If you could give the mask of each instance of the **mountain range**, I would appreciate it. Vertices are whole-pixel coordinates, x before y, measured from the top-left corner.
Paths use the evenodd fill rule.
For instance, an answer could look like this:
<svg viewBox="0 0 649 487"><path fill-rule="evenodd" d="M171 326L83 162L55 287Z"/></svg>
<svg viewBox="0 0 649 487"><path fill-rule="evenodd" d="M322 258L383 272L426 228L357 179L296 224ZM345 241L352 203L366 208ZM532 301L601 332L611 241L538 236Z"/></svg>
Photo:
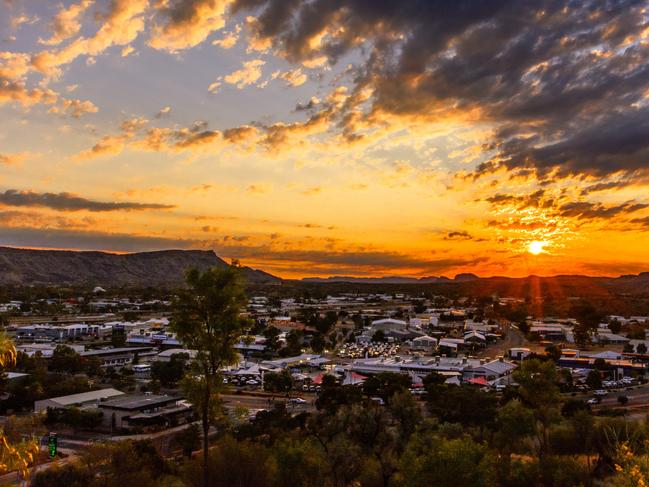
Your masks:
<svg viewBox="0 0 649 487"><path fill-rule="evenodd" d="M116 254L103 252L47 250L37 250L6 247L0 247L0 284L11 285L79 285L113 287L138 287L159 286L168 287L182 284L186 270L193 267L203 270L212 267L223 268L229 265L212 251L192 250L171 250L124 254ZM244 267L243 274L249 284L263 284L279 282L280 279L260 270Z"/></svg>
<svg viewBox="0 0 649 487"><path fill-rule="evenodd" d="M183 284L186 269L193 267L203 270L212 267L223 268L229 265L212 251L198 250L170 250L124 254L84 251L40 250L0 247L0 285L68 285L114 287L173 287ZM519 278L501 277L482 277L469 273L458 274L454 278L433 276L418 278L398 276L374 277L348 277L342 276L286 281L261 270L243 266L243 272L248 284L255 285L284 283L288 286L323 286L323 292L329 288L343 290L354 288L367 291L367 286L426 286L438 291L446 291L463 295L533 296L540 295L562 298L585 295L604 298L613 294L644 295L649 297L649 272L617 277L597 277L577 275L568 275L547 277L531 276Z"/></svg>

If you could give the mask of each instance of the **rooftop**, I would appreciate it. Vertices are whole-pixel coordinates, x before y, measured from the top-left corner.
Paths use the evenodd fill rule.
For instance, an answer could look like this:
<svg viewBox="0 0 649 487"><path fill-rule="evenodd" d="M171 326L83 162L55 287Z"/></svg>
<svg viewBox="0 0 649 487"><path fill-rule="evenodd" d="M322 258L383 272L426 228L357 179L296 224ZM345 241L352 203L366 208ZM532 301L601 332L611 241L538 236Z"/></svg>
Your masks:
<svg viewBox="0 0 649 487"><path fill-rule="evenodd" d="M136 394L134 395L127 395L106 401L101 404L100 407L128 410L137 410L144 409L148 407L160 407L170 403L178 401L181 398L167 395L152 395Z"/></svg>

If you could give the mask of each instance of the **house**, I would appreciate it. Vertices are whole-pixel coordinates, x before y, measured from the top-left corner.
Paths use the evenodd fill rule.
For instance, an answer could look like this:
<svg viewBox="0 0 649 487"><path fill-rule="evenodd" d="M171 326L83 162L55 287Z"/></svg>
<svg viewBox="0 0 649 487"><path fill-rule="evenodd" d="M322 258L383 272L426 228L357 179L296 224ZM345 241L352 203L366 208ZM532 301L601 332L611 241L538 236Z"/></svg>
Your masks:
<svg viewBox="0 0 649 487"><path fill-rule="evenodd" d="M623 345L629 342L630 338L609 332L603 332L602 329L598 329L597 333L595 337L593 337L593 341L597 343L610 344L619 344Z"/></svg>
<svg viewBox="0 0 649 487"><path fill-rule="evenodd" d="M545 340L561 341L566 340L568 331L570 330L570 327L566 327L560 323L544 323L534 322L530 328L529 333L538 336L540 339Z"/></svg>
<svg viewBox="0 0 649 487"><path fill-rule="evenodd" d="M475 345L482 346L486 345L487 338L484 334L474 330L472 330L465 333L463 339L465 344L470 345Z"/></svg>
<svg viewBox="0 0 649 487"><path fill-rule="evenodd" d="M429 352L433 350L437 347L437 339L426 335L412 339L411 350L420 350Z"/></svg>
<svg viewBox="0 0 649 487"><path fill-rule="evenodd" d="M528 348L520 347L513 347L508 350L508 354L511 359L516 360L522 360L528 356L531 352L532 351Z"/></svg>
<svg viewBox="0 0 649 487"><path fill-rule="evenodd" d="M119 429L145 429L174 426L188 422L192 416L193 412L192 408L180 398L168 395L138 394L129 394L101 402L98 406L103 413L104 425L112 430Z"/></svg>
<svg viewBox="0 0 649 487"><path fill-rule="evenodd" d="M72 407L81 407L85 408L96 407L101 401L123 395L124 393L115 389L109 388L99 390L65 396L51 398L35 401L34 406L35 413L47 410L48 408L61 409Z"/></svg>
<svg viewBox="0 0 649 487"><path fill-rule="evenodd" d="M472 368L465 371L464 376L466 378L477 378L482 377L491 382L510 375L516 367L516 365L506 361L501 357L501 358L488 362Z"/></svg>
<svg viewBox="0 0 649 487"><path fill-rule="evenodd" d="M458 349L464 345L464 339L446 338L440 339L438 344L440 351L447 353L457 353Z"/></svg>

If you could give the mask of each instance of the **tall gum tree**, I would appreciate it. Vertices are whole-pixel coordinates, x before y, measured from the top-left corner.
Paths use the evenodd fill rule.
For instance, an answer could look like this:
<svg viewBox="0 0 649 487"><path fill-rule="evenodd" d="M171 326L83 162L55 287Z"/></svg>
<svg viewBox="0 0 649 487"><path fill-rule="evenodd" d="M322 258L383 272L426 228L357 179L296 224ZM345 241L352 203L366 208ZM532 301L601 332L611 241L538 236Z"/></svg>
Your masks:
<svg viewBox="0 0 649 487"><path fill-rule="evenodd" d="M189 398L200 412L203 432L203 482L206 487L209 482L208 462L209 458L209 444L208 435L211 421L214 419L216 406L218 402L218 392L223 383L221 373L222 368L236 363L238 356L235 348L248 324L247 320L240 315L247 301L241 274L237 267L229 267L224 269L211 269L201 272L196 269L189 270L186 277L186 288L181 291L174 303L174 312L171 326L178 338L185 347L196 351L196 355L184 382Z"/></svg>

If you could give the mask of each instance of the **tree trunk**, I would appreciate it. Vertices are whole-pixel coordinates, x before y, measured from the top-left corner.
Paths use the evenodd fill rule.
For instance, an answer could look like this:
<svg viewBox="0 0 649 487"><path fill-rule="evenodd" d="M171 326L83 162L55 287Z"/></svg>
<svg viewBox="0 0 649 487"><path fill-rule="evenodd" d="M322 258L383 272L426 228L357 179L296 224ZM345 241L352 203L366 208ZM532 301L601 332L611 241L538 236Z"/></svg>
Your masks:
<svg viewBox="0 0 649 487"><path fill-rule="evenodd" d="M208 436L209 432L209 410L210 388L206 378L202 410L203 445L203 487L209 487L209 472L208 468L209 456L209 440Z"/></svg>

